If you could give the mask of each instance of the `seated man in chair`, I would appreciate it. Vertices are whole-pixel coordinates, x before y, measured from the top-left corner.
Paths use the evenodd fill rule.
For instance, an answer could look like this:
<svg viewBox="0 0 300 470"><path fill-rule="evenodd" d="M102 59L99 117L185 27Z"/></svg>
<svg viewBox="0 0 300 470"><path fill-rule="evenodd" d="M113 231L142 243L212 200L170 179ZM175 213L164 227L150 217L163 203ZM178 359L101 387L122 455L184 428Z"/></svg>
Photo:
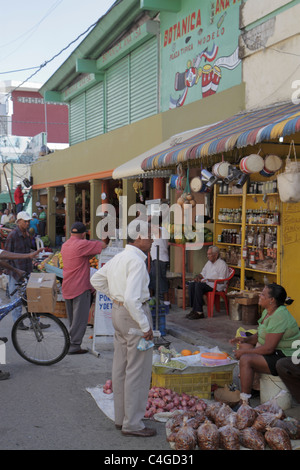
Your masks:
<svg viewBox="0 0 300 470"><path fill-rule="evenodd" d="M186 315L186 318L194 320L197 319L204 318L203 307L204 302L203 297L206 293L212 291L214 286L214 280L219 279L226 279L229 275L229 269L225 261L220 258L219 248L215 246L208 247L207 256L208 260L201 272L193 281L189 283L189 292L190 304L192 308L191 312ZM217 290L219 291L224 290L226 284L217 284Z"/></svg>

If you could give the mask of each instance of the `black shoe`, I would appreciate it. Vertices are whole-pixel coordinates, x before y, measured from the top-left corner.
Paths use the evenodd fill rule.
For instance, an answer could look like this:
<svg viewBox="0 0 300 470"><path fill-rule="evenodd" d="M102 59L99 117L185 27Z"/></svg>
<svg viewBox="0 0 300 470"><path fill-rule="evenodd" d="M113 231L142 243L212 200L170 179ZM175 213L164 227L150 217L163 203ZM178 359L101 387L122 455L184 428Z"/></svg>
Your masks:
<svg viewBox="0 0 300 470"><path fill-rule="evenodd" d="M45 329L50 327L52 325L48 324L44 324L40 322L39 325L41 329ZM31 324L30 329L33 329L33 327Z"/></svg>
<svg viewBox="0 0 300 470"><path fill-rule="evenodd" d="M20 322L18 326L18 329L23 330L24 330L24 331L29 329L29 327L25 326L23 322Z"/></svg>
<svg viewBox="0 0 300 470"><path fill-rule="evenodd" d="M68 355L72 355L85 354L89 352L88 349L77 349L79 350L72 351L68 353Z"/></svg>
<svg viewBox="0 0 300 470"><path fill-rule="evenodd" d="M205 318L203 312L194 312L193 316L191 316L188 318L194 320L201 319Z"/></svg>
<svg viewBox="0 0 300 470"><path fill-rule="evenodd" d="M191 316L193 316L195 312L192 310L187 314L184 316L187 318L191 318Z"/></svg>
<svg viewBox="0 0 300 470"><path fill-rule="evenodd" d="M5 380L9 378L10 377L10 373L8 372L6 372L0 371L0 380Z"/></svg>
<svg viewBox="0 0 300 470"><path fill-rule="evenodd" d="M5 337L0 337L0 342L1 340L4 344L5 343L9 340Z"/></svg>

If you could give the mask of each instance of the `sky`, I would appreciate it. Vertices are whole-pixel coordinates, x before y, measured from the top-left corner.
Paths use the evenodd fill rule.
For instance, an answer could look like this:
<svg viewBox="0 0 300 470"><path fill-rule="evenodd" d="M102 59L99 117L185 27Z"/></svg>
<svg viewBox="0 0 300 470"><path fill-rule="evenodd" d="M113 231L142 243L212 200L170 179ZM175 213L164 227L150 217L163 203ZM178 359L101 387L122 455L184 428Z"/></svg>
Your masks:
<svg viewBox="0 0 300 470"><path fill-rule="evenodd" d="M54 59L50 60L76 39L109 10L116 0L5 0L1 0L1 14L2 18L0 30L0 81L10 80L43 84L47 81L85 37L84 35ZM31 77L46 61L51 61L35 74Z"/></svg>

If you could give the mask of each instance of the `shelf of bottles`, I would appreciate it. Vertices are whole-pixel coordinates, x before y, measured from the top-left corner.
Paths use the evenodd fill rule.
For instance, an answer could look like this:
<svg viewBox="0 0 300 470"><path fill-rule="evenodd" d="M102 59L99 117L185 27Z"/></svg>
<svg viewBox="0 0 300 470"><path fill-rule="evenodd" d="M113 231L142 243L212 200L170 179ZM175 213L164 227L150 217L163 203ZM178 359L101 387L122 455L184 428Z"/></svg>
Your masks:
<svg viewBox="0 0 300 470"><path fill-rule="evenodd" d="M251 288L256 281L262 284L268 282L277 282L280 258L279 254L280 220L279 199L277 191L276 180L263 182L251 181L248 186L244 186L242 192L235 193L234 187L222 185L216 188L214 204L215 229L214 233L215 239L214 243L219 246L222 258L231 266L235 268L239 279L233 287L243 289Z"/></svg>

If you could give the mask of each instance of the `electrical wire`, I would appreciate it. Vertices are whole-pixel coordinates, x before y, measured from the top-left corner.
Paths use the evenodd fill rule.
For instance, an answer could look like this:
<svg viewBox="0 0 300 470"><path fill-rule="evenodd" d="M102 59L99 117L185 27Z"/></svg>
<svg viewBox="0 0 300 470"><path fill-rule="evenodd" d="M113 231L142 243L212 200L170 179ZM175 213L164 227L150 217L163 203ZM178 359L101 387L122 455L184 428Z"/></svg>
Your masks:
<svg viewBox="0 0 300 470"><path fill-rule="evenodd" d="M59 4L63 2L63 0L56 0L56 3L52 5L45 15L33 26L27 31L11 41L7 43L3 44L0 45L0 48L6 47L16 42L23 37L29 33L34 32L47 17L59 6ZM22 42L21 46L23 44Z"/></svg>
<svg viewBox="0 0 300 470"><path fill-rule="evenodd" d="M15 88L9 92L11 93L19 88L37 74L40 70L46 66L64 52L76 42L83 36L85 35L93 28L97 25L101 18L91 25L82 33L78 36L66 46L59 52L52 57L51 59L47 60L42 64L39 66L38 70L37 70Z"/></svg>
<svg viewBox="0 0 300 470"><path fill-rule="evenodd" d="M0 76L2 74L9 74L25 71L29 70L38 69L39 67L40 66L37 66L33 67L25 68L23 69L13 70L5 72L0 72Z"/></svg>

